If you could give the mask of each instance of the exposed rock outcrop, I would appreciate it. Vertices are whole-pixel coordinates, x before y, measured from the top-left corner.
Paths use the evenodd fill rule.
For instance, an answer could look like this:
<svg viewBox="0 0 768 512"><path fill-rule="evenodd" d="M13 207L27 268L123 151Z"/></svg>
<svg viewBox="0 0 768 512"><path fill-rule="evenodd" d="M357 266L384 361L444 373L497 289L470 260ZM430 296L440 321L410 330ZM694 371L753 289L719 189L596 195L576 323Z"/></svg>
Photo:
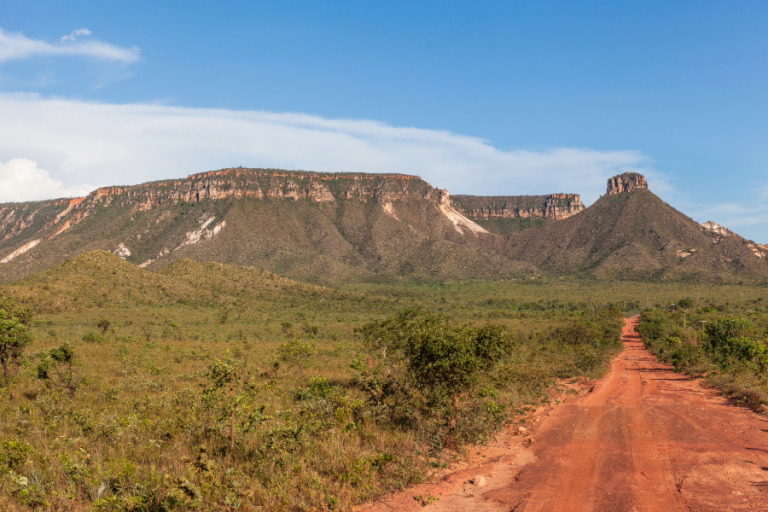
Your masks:
<svg viewBox="0 0 768 512"><path fill-rule="evenodd" d="M116 255L123 259L125 259L131 256L131 252L127 246L124 243L120 243L117 249L111 252Z"/></svg>
<svg viewBox="0 0 768 512"><path fill-rule="evenodd" d="M516 219L542 219L561 220L572 216L583 210L584 206L578 194L552 194L545 196L480 196L458 195L451 200L452 207L469 218L487 220L495 218Z"/></svg>
<svg viewBox="0 0 768 512"><path fill-rule="evenodd" d="M0 263L7 263L19 256L27 252L39 244L41 240L37 239L30 242L17 249L0 261Z"/></svg>
<svg viewBox="0 0 768 512"><path fill-rule="evenodd" d="M609 179L607 186L607 195L617 195L624 192L631 192L642 189L648 189L648 185L644 176L638 173L626 172Z"/></svg>
<svg viewBox="0 0 768 512"><path fill-rule="evenodd" d="M725 239L735 239L746 245L749 250L758 258L768 258L768 247L743 238L732 231L712 221L708 221L700 225L702 230L712 236L712 242L715 244L719 244Z"/></svg>
<svg viewBox="0 0 768 512"><path fill-rule="evenodd" d="M735 234L726 228L712 221L708 221L700 225L705 231L717 237L725 237L732 236Z"/></svg>
<svg viewBox="0 0 768 512"><path fill-rule="evenodd" d="M447 189L443 189L438 192L438 204L440 209L447 218L453 223L454 227L458 233L463 234L464 232L462 228L466 228L472 233L476 235L481 233L484 234L489 234L489 232L454 209L451 204L449 193Z"/></svg>

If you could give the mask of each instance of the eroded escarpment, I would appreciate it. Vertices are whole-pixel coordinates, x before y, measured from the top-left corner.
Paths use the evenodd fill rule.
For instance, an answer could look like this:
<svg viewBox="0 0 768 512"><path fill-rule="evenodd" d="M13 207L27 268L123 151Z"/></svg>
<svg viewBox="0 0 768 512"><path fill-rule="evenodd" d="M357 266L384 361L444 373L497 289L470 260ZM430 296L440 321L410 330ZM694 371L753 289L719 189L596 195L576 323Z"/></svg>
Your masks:
<svg viewBox="0 0 768 512"><path fill-rule="evenodd" d="M543 219L560 220L568 218L580 212L585 208L578 194L568 194L561 193L542 196L482 196L454 195L451 203L454 208L468 218L485 220L494 219Z"/></svg>
<svg viewBox="0 0 768 512"><path fill-rule="evenodd" d="M208 261L222 257L245 265L295 258L297 252L325 251L347 262L356 262L361 254L393 269L412 268L398 260L411 258L397 254L406 251L424 251L427 241L467 236L476 237L486 235L487 231L451 207L447 191L438 189L416 176L400 174L324 173L262 169L232 168L191 175L184 179L159 181L132 186L102 187L81 198L6 205L0 205L0 261L13 264L13 277L24 276L45 264L32 261L37 257L55 264L62 258L93 248L110 251L127 260L145 267L171 260L178 254L193 252ZM464 263L450 261L451 267L470 268ZM219 234L234 230L240 234L222 238ZM446 255L459 253L443 247ZM249 250L242 247L244 240L251 244ZM250 250L256 256L239 256ZM400 227L385 224L394 220ZM376 234L364 234L375 228Z"/></svg>
<svg viewBox="0 0 768 512"><path fill-rule="evenodd" d="M648 185L644 176L638 173L630 172L626 172L608 179L607 190L607 195L616 195L627 192L631 192L638 190L648 189Z"/></svg>
<svg viewBox="0 0 768 512"><path fill-rule="evenodd" d="M231 198L308 200L317 203L333 203L340 199L372 199L382 203L404 199L413 195L429 200L432 196L427 189L432 188L418 177L400 174L383 174L319 173L235 168L189 175L186 179L151 182L133 186L118 186L102 187L81 198L0 205L0 240L24 239L25 231L34 228L43 232L42 239L51 239L74 227L100 207L118 206L138 212L147 212L159 207Z"/></svg>

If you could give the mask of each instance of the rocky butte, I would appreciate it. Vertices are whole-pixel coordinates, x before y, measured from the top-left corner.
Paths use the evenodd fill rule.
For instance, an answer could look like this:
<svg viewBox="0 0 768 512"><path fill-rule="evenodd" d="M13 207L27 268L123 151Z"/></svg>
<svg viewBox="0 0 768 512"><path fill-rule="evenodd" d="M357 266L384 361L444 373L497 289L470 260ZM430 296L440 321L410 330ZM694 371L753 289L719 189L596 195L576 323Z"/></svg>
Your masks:
<svg viewBox="0 0 768 512"><path fill-rule="evenodd" d="M631 172L627 172L608 179L607 195L617 195L623 192L630 192L643 189L648 189L648 185L644 176L640 174Z"/></svg>

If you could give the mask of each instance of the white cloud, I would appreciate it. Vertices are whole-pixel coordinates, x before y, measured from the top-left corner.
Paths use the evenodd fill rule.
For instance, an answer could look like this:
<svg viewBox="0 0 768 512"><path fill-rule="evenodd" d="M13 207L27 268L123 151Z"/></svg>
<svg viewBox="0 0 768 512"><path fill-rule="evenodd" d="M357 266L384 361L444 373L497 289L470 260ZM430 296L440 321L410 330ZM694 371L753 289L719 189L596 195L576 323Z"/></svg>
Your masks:
<svg viewBox="0 0 768 512"><path fill-rule="evenodd" d="M48 171L37 167L37 163L27 159L15 158L4 163L0 161L0 202L7 202L30 201L58 197L73 197L83 195L89 191L90 187L86 186L72 188L64 186L63 182L50 177Z"/></svg>
<svg viewBox="0 0 768 512"><path fill-rule="evenodd" d="M719 204L703 209L708 218L715 218L719 219L717 222L722 225L735 228L753 226L764 224L768 224L768 204L753 203L748 206L727 203L723 204Z"/></svg>
<svg viewBox="0 0 768 512"><path fill-rule="evenodd" d="M665 181L648 168L648 158L638 151L604 151L574 148L557 148L545 151L500 150L483 140L442 131L395 127L371 120L328 119L300 114L184 108L145 104L114 105L46 98L35 95L0 94L0 109L4 114L0 126L0 160L22 156L38 162L69 187L84 183L103 185L124 184L185 176L189 174L231 166L266 167L334 172L404 173L419 175L434 185L447 188L453 193L496 195L539 194L558 192L580 193L587 204L604 192L607 178L624 171L637 171L656 177L659 184Z"/></svg>
<svg viewBox="0 0 768 512"><path fill-rule="evenodd" d="M686 198L680 199L680 205L685 213L691 216L700 222L713 221L747 238L751 238L760 243L768 243L766 236L768 225L768 203L764 202L766 198L765 193L759 190L755 191L745 191L746 196L743 203L705 203L690 201Z"/></svg>
<svg viewBox="0 0 768 512"><path fill-rule="evenodd" d="M61 42L70 41L75 41L77 37L91 35L92 33L89 29L83 28L84 29L79 29L72 32L68 35L66 35L61 38Z"/></svg>
<svg viewBox="0 0 768 512"><path fill-rule="evenodd" d="M98 41L74 42L77 36L91 34L87 29L80 29L61 39L63 44L53 44L39 40L30 39L19 33L10 33L0 29L0 63L10 60L42 56L84 56L127 63L134 62L139 59L140 50L136 47L125 48Z"/></svg>

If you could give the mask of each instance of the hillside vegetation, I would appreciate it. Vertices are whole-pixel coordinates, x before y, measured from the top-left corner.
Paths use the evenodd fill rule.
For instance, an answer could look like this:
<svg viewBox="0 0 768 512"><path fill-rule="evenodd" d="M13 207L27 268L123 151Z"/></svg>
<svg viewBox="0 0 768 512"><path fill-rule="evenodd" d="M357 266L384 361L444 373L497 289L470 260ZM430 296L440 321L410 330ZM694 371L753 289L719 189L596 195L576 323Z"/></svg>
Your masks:
<svg viewBox="0 0 768 512"><path fill-rule="evenodd" d="M674 365L675 370L697 377L705 377L707 382L732 398L736 404L748 406L759 412L768 412L768 310L764 301L762 297L749 303L738 305L708 304L698 307L689 299L683 299L675 307L648 310L642 313L639 330L647 348L664 361Z"/></svg>
<svg viewBox="0 0 768 512"><path fill-rule="evenodd" d="M755 244L736 235L720 237L706 231L699 224L670 206L648 190L640 190L604 196L584 211L570 218L516 234L510 237L506 243L507 252L511 257L525 260L539 268L557 275L586 275L599 279L705 282L751 282L768 284L768 254Z"/></svg>
<svg viewBox="0 0 768 512"><path fill-rule="evenodd" d="M231 169L192 176L184 180L150 183L132 187L110 187L98 190L81 200L0 205L0 252L6 262L0 264L0 281L10 283L42 271L76 255L98 249L119 253L129 262L156 269L180 259L259 267L293 278L324 284L361 281L428 280L525 277L536 270L524 262L517 262L493 251L494 236L450 209L447 193L414 176L325 174L251 169Z"/></svg>
<svg viewBox="0 0 768 512"><path fill-rule="evenodd" d="M768 249L721 228L707 229L673 208L649 191L642 175L629 173L609 179L607 194L586 210L575 194L552 194L548 196L458 196L454 202L447 193L414 176L317 173L237 168L193 175L183 180L171 180L128 187L105 187L79 199L0 205L0 282L8 284L47 270L66 259L95 250L111 251L133 264L156 270L183 259L265 269L282 276L322 285L473 280L530 279L549 275L601 279L672 281L723 283L768 283Z"/></svg>
<svg viewBox="0 0 768 512"><path fill-rule="evenodd" d="M181 261L155 272L138 268L104 252L83 255L0 291L36 313L25 320L32 337L6 379L0 400L0 505L3 510L229 510L349 510L357 503L426 479L462 457L472 444L485 442L536 404L553 400L553 392L565 393L571 380L599 378L617 349L622 314L691 296L694 303L764 315L765 288L666 284L610 283L558 279L515 282L396 285L357 284L340 291L294 282L257 269Z"/></svg>
<svg viewBox="0 0 768 512"><path fill-rule="evenodd" d="M37 312L54 313L81 311L102 308L129 308L138 306L199 305L203 306L234 307L249 301L289 301L303 297L307 299L332 298L343 294L312 285L296 282L260 269L213 263L202 264L186 259L176 261L157 272L142 269L110 253L103 251L92 251L66 261L42 273L5 287L4 292L21 303L32 305Z"/></svg>

